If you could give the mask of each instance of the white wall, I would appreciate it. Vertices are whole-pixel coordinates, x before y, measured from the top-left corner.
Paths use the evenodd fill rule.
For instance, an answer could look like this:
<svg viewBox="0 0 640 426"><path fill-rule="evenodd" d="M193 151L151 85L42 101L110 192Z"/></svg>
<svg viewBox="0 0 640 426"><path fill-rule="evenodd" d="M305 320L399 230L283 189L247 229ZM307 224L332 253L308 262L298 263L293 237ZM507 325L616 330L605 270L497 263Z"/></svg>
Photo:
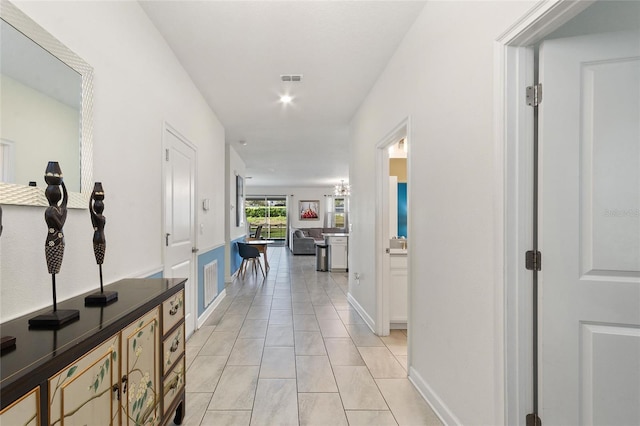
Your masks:
<svg viewBox="0 0 640 426"><path fill-rule="evenodd" d="M44 180L44 171L49 160L54 159L59 162L63 172L66 186L69 191L80 192L80 156L79 113L78 109L65 104L6 75L0 73L0 112L0 137L14 143L15 166L15 180L9 183L28 185L30 181L35 181L41 187L46 187Z"/></svg>
<svg viewBox="0 0 640 426"><path fill-rule="evenodd" d="M162 38L136 2L27 2L16 2L18 7L94 67L94 180L103 182L106 194L105 204L107 251L103 268L106 284L125 277L145 276L162 269L161 177L163 121L167 122L198 147L198 199L211 198L212 210L205 214L199 208L198 223L205 225L198 237L199 247L212 247L224 243L224 129ZM50 278L45 265L44 250L46 227L43 219L44 207L5 206L4 211L4 231L1 238L0 283L2 290L0 320L3 321L51 304ZM71 210L64 227L66 244L65 257L57 280L58 300L62 300L97 287L99 282L92 246L92 232L88 210Z"/></svg>
<svg viewBox="0 0 640 426"><path fill-rule="evenodd" d="M232 282L231 273L231 263L231 245L234 240L243 237L247 232L246 220L242 226L236 226L236 211L237 207L236 192L236 176L246 177L246 167L244 162L232 146L226 144L225 153L226 180L225 189L225 229L226 237L225 266L225 282ZM247 194L247 181L245 178L244 183L244 193Z"/></svg>
<svg viewBox="0 0 640 426"><path fill-rule="evenodd" d="M359 286L350 275L350 293L372 318L376 318L375 289L375 184L376 144L405 118L410 117L408 186L409 190L410 316L410 376L448 424L495 425L504 423L503 321L502 290L496 284L495 258L502 255L493 248L496 166L493 119L494 40L532 6L534 2L429 1L357 113L351 123L350 181L354 189L351 199L350 271L361 273Z"/></svg>
<svg viewBox="0 0 640 426"><path fill-rule="evenodd" d="M329 187L324 188L320 187L282 187L260 186L250 186L250 182L246 191L248 195L283 195L287 196L289 205L289 223L291 227L312 228L324 227L324 221L327 210L327 204L326 197L332 194L333 188ZM303 200L319 200L319 220L300 220L300 215L298 210L299 202Z"/></svg>

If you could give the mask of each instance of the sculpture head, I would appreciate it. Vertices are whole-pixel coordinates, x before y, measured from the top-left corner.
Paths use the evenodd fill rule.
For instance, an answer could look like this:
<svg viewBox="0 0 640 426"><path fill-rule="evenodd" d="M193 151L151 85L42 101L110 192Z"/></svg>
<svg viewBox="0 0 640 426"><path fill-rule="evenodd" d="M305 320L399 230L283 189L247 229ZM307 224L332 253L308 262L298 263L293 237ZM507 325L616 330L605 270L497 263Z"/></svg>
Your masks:
<svg viewBox="0 0 640 426"><path fill-rule="evenodd" d="M45 171L45 177L44 175L45 182L49 185L59 185L62 183L63 175L60 167L58 162L53 161L49 161Z"/></svg>

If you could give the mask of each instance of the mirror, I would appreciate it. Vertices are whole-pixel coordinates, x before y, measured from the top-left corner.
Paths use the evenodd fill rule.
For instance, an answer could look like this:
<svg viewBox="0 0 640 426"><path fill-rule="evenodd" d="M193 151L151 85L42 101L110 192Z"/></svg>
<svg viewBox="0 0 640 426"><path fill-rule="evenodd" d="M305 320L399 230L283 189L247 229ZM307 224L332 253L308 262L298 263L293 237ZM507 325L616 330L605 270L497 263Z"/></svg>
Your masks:
<svg viewBox="0 0 640 426"><path fill-rule="evenodd" d="M10 204L48 206L44 193L44 170L48 161L59 161L69 193L69 208L87 208L92 185L92 83L93 71L90 66L13 5L5 0L0 0L0 90L2 94L0 108L0 204Z"/></svg>

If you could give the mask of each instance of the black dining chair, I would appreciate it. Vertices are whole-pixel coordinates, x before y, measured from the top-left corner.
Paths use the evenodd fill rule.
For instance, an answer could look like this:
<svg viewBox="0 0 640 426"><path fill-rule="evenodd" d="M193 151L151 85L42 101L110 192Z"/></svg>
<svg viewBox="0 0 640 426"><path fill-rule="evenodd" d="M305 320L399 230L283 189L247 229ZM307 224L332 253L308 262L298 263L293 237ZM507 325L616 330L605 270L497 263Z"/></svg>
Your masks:
<svg viewBox="0 0 640 426"><path fill-rule="evenodd" d="M239 255L243 258L239 268L238 272L243 278L246 274L246 270L247 266L250 262L253 264L253 270L257 275L257 269L256 262L259 267L262 273L263 277L265 277L265 273L260 260L260 251L256 248L244 243L238 242L237 243Z"/></svg>
<svg viewBox="0 0 640 426"><path fill-rule="evenodd" d="M250 235L250 238L256 239L260 239L261 237L261 233L263 226L264 225L258 225L254 233Z"/></svg>

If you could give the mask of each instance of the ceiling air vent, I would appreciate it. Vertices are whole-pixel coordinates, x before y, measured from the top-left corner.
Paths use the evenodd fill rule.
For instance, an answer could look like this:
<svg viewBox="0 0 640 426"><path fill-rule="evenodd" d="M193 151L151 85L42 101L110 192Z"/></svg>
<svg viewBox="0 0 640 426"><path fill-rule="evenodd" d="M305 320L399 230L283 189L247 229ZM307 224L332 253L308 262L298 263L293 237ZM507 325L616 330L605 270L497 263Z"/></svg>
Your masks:
<svg viewBox="0 0 640 426"><path fill-rule="evenodd" d="M281 75L280 77L282 82L300 82L302 79L302 74L289 74L287 75Z"/></svg>

